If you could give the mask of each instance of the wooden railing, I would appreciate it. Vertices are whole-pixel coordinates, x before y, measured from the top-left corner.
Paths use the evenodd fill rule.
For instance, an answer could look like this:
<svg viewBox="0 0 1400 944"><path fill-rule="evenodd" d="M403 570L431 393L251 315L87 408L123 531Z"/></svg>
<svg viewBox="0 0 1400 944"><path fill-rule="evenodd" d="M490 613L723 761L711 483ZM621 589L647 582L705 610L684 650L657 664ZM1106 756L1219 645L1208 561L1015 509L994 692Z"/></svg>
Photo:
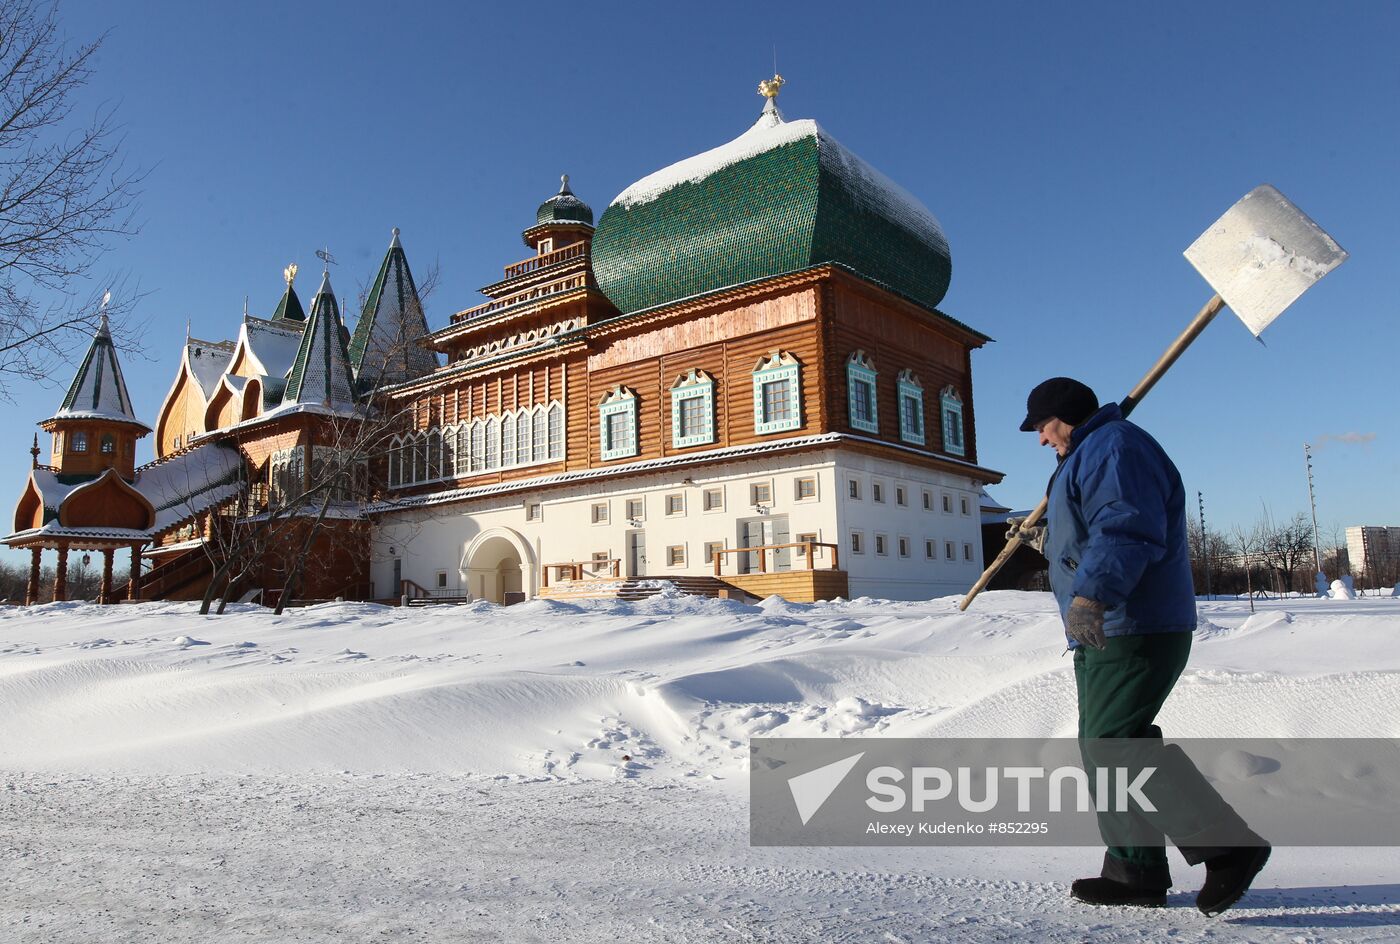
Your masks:
<svg viewBox="0 0 1400 944"><path fill-rule="evenodd" d="M577 242L505 267L504 271L506 280L518 277L554 264L584 256L587 251L587 242Z"/></svg>
<svg viewBox="0 0 1400 944"><path fill-rule="evenodd" d="M581 581L585 578L584 569L588 568L595 571L588 576L597 578L596 569L601 565L606 565L612 578L620 578L621 558L609 558L596 560L563 562L543 564L541 586L547 588L550 584L550 576L551 570L557 571L556 579Z"/></svg>
<svg viewBox="0 0 1400 944"><path fill-rule="evenodd" d="M714 553L714 576L721 576L721 569L724 555L753 553L758 555L758 573L768 573L767 552L791 548L804 548L802 555L806 560L805 570L814 570L815 548L831 549L831 560L830 569L839 570L839 549L837 544L818 542L797 542L782 544L716 549Z"/></svg>
<svg viewBox="0 0 1400 944"><path fill-rule="evenodd" d="M587 281L587 273L579 273L557 282L552 282L494 300L484 304L454 314L451 319L453 324L474 320L523 303L575 290L584 287Z"/></svg>

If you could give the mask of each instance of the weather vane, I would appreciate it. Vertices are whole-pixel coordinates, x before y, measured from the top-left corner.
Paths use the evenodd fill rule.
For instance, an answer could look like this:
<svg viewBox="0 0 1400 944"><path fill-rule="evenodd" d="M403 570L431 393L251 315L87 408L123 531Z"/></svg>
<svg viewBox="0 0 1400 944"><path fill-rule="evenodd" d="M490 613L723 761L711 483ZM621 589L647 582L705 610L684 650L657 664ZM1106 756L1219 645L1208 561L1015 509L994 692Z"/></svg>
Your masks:
<svg viewBox="0 0 1400 944"><path fill-rule="evenodd" d="M330 264L338 264L330 252L328 248L325 248L316 250L315 255L325 263L325 271L328 272L328 268Z"/></svg>
<svg viewBox="0 0 1400 944"><path fill-rule="evenodd" d="M769 100L773 100L778 96L780 89L785 83L783 77L775 71L774 76L770 79L760 81L758 88L758 93Z"/></svg>
<svg viewBox="0 0 1400 944"><path fill-rule="evenodd" d="M283 273L286 284L290 289L298 271L298 267L296 263L291 263L285 268Z"/></svg>

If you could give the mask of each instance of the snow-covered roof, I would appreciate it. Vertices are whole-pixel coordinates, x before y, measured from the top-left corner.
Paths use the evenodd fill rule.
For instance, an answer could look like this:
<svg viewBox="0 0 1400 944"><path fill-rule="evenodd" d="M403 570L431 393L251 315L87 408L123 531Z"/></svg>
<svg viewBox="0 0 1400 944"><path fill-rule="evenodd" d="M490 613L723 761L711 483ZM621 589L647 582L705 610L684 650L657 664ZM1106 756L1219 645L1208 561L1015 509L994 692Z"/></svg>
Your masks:
<svg viewBox="0 0 1400 944"><path fill-rule="evenodd" d="M295 360L303 332L304 322L289 320L273 323L259 319L247 318L241 328L239 343L248 351L258 372L267 376L285 378Z"/></svg>
<svg viewBox="0 0 1400 944"><path fill-rule="evenodd" d="M129 423L149 431L148 427L135 417L110 332L107 316L104 312L101 316L99 327L58 411L51 419L102 419Z"/></svg>
<svg viewBox="0 0 1400 944"><path fill-rule="evenodd" d="M156 512L156 521L150 533L157 533L196 515L237 494L243 463L240 453L233 447L217 442L208 442L168 459L138 469L135 488L150 501Z"/></svg>
<svg viewBox="0 0 1400 944"><path fill-rule="evenodd" d="M228 368L235 345L230 341L209 342L191 338L186 343L184 355L186 364L192 376L199 385L206 400L212 396L219 383L220 378Z"/></svg>
<svg viewBox="0 0 1400 944"><path fill-rule="evenodd" d="M698 182L724 168L768 151L809 138L815 139L821 161L824 166L840 170L843 178L861 180L867 185L856 192L871 203L869 210L896 221L947 253L948 244L940 223L918 198L843 146L811 118L787 122L770 100L757 121L744 133L727 143L654 172L629 186L611 202L629 208L655 200L667 191L682 184Z"/></svg>

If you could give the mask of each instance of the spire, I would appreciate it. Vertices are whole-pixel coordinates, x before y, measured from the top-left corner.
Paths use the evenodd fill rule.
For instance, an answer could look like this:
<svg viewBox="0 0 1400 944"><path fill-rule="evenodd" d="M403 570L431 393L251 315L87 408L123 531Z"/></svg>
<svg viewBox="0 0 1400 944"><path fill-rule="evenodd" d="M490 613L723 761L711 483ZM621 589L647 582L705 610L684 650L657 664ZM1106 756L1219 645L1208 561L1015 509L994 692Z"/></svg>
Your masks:
<svg viewBox="0 0 1400 944"><path fill-rule="evenodd" d="M349 356L361 391L367 391L385 383L396 383L430 374L438 366L436 356L421 343L429 331L416 286L399 237L399 230L395 227L390 244L368 296L349 346Z"/></svg>
<svg viewBox="0 0 1400 944"><path fill-rule="evenodd" d="M338 307L328 274L324 272L322 282L314 298L297 354L289 373L283 400L283 405L300 404L352 405L355 399L353 377L342 331Z"/></svg>
<svg viewBox="0 0 1400 944"><path fill-rule="evenodd" d="M99 325L88 349L54 419L75 417L109 419L129 422L144 427L135 417L112 339L107 316L104 309L100 315Z"/></svg>
<svg viewBox="0 0 1400 944"><path fill-rule="evenodd" d="M40 455L40 450L37 433L34 434L33 444L30 451L32 458L32 468L38 468L38 459Z"/></svg>
<svg viewBox="0 0 1400 944"><path fill-rule="evenodd" d="M537 209L536 225L551 223L580 224L593 225L594 217L591 208L574 194L570 187L568 174L562 174L559 192L543 202Z"/></svg>
<svg viewBox="0 0 1400 944"><path fill-rule="evenodd" d="M291 263L284 270L284 280L286 284L286 289L274 312L272 321L287 321L304 322L306 318L306 313L293 287L298 268L295 263Z"/></svg>
<svg viewBox="0 0 1400 944"><path fill-rule="evenodd" d="M759 127L771 127L784 123L783 115L776 105L776 100L785 81L776 71L771 79L761 80L758 86L758 93L766 99L758 124Z"/></svg>

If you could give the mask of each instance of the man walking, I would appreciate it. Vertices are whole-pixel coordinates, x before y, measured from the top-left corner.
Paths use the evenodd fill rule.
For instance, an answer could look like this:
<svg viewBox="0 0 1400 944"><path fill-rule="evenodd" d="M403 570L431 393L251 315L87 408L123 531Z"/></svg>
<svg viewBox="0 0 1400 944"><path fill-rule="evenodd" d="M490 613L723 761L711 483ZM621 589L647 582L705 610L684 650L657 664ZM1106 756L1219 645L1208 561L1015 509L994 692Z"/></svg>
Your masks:
<svg viewBox="0 0 1400 944"><path fill-rule="evenodd" d="M1171 880L1162 836L1170 836L1190 864L1206 863L1207 875L1196 904L1207 915L1219 914L1240 899L1269 857L1270 848L1209 785L1178 746L1162 747L1162 731L1153 721L1186 664L1196 623L1195 601L1188 552L1183 487L1179 473L1160 445L1146 431L1124 419L1117 403L1100 407L1093 390L1074 379L1059 377L1042 382L1029 394L1022 430L1038 432L1041 444L1053 447L1060 460L1049 486L1046 523L1021 534L1044 552L1074 658L1079 717L1078 734L1087 768L1103 759L1101 739L1137 739L1159 774L1148 796L1157 813L1132 812L1125 832L1124 817L1100 816L1100 830L1108 847L1100 876L1074 881L1071 896L1090 904L1163 906ZM1013 533L1024 519L1012 519Z"/></svg>

